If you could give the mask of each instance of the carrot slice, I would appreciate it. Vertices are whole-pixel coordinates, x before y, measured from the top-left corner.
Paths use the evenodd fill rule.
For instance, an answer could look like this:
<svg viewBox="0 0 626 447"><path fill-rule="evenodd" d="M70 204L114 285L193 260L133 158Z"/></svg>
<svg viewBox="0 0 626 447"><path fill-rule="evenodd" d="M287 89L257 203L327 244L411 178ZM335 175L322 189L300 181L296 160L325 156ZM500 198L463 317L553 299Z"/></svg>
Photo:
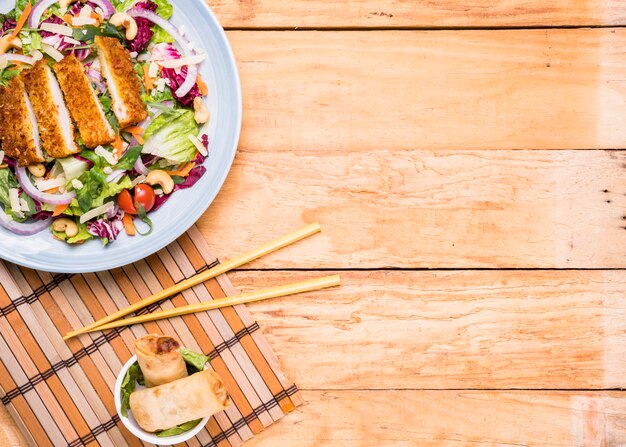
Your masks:
<svg viewBox="0 0 626 447"><path fill-rule="evenodd" d="M51 193L57 193L59 190L59 188L57 187L53 187L53 188L43 191L45 192L53 194Z"/></svg>
<svg viewBox="0 0 626 447"><path fill-rule="evenodd" d="M28 2L24 10L18 20L15 28L10 36L9 40L11 40L16 37L17 37L27 20L29 16L32 9L32 5Z"/></svg>
<svg viewBox="0 0 626 447"><path fill-rule="evenodd" d="M155 85L152 78L148 75L148 70L146 66L144 66L143 80L144 86L148 92L155 88Z"/></svg>
<svg viewBox="0 0 626 447"><path fill-rule="evenodd" d="M144 133L144 129L140 127L136 126L130 126L123 129L122 128L122 132L133 134L133 135L138 134L142 135Z"/></svg>
<svg viewBox="0 0 626 447"><path fill-rule="evenodd" d="M52 215L54 217L56 217L60 215L68 208L69 204L65 204L63 205L58 205L56 206Z"/></svg>
<svg viewBox="0 0 626 447"><path fill-rule="evenodd" d="M187 177L191 171L195 166L195 162L191 162L186 164L178 170L169 172L170 176L174 176Z"/></svg>
<svg viewBox="0 0 626 447"><path fill-rule="evenodd" d="M134 236L136 234L136 230L133 222L133 218L131 214L125 213L123 217L123 222L125 229L126 233L130 236Z"/></svg>
<svg viewBox="0 0 626 447"><path fill-rule="evenodd" d="M94 12L93 11L90 15L91 18L95 19L97 23L96 26L99 26L102 22L102 17L98 14Z"/></svg>
<svg viewBox="0 0 626 447"><path fill-rule="evenodd" d="M123 150L123 142L119 135L116 135L116 139L113 141L112 146L113 146L115 150L115 154L118 159L121 158Z"/></svg>
<svg viewBox="0 0 626 447"><path fill-rule="evenodd" d="M207 85L199 75L197 78L197 84L201 94L204 96L207 96L208 94L208 87Z"/></svg>
<svg viewBox="0 0 626 447"><path fill-rule="evenodd" d="M72 24L72 16L68 13L64 15L62 19L63 21L70 25Z"/></svg>

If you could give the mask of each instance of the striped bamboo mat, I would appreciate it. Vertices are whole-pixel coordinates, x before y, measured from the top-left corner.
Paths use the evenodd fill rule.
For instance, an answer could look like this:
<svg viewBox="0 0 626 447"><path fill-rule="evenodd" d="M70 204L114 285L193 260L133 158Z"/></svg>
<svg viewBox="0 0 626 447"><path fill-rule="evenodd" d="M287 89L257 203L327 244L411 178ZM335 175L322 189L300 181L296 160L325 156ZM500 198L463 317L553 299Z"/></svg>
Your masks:
<svg viewBox="0 0 626 447"><path fill-rule="evenodd" d="M50 274L0 262L0 397L32 446L138 446L143 444L125 429L116 413L112 390L120 368L133 354L133 343L136 338L149 333L176 335L188 349L209 354L212 367L224 380L233 402L230 409L215 416L197 437L187 442L188 446L238 446L302 403L296 387L282 374L277 359L244 305L99 333L87 334L65 342L61 336L72 329L76 329L219 263L194 226L189 232L160 252L132 265L106 272L91 274ZM222 297L236 293L227 276L221 276L144 310L153 311Z"/></svg>

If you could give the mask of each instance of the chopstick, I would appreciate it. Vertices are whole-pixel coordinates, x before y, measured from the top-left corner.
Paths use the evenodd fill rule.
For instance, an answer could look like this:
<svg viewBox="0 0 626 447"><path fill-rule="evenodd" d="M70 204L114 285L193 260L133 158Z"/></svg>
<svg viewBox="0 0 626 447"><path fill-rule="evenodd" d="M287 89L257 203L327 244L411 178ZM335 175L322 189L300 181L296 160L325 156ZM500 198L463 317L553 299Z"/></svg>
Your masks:
<svg viewBox="0 0 626 447"><path fill-rule="evenodd" d="M312 291L340 285L341 281L339 275L334 275L325 277L273 287L236 295L211 301L203 302L179 307L115 321L86 330L85 332L89 332L105 330L125 326L185 315L193 313L253 302L289 295Z"/></svg>
<svg viewBox="0 0 626 447"><path fill-rule="evenodd" d="M68 332L63 338L65 340L90 331L100 326L135 312L151 304L164 299L188 289L231 270L303 239L321 231L321 226L317 222L308 225L288 234L278 238L266 244L216 266L168 288L103 318L80 329Z"/></svg>

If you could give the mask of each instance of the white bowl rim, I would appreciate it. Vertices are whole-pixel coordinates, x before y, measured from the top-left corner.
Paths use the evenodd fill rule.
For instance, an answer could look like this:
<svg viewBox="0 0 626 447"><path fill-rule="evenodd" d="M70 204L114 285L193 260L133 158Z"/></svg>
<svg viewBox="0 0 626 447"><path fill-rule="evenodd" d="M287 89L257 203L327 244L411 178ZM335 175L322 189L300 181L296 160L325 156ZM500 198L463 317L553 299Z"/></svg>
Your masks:
<svg viewBox="0 0 626 447"><path fill-rule="evenodd" d="M192 438L202 430L208 422L210 417L203 418L196 426L188 431L178 435L167 437L159 437L140 428L137 424L121 414L121 385L128 370L137 360L137 356L133 355L123 366L117 377L114 389L114 401L117 413L121 421L130 432L141 440L157 445L171 445L184 442Z"/></svg>

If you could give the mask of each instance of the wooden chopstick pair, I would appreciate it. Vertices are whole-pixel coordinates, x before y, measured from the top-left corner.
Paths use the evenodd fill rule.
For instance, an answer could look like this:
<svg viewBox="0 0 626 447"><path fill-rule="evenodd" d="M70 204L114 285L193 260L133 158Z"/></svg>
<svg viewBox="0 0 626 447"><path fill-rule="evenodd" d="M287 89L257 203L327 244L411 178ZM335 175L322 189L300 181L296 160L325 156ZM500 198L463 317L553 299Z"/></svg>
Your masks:
<svg viewBox="0 0 626 447"><path fill-rule="evenodd" d="M205 271L103 318L80 329L69 332L62 338L66 340L81 334L178 316L214 309L300 293L336 286L340 285L340 276L334 275L280 286L272 287L206 302L203 302L129 318L122 318L151 304L162 300L195 286L217 276L317 233L321 230L319 223L313 223L287 235L278 238L269 243L259 247Z"/></svg>

